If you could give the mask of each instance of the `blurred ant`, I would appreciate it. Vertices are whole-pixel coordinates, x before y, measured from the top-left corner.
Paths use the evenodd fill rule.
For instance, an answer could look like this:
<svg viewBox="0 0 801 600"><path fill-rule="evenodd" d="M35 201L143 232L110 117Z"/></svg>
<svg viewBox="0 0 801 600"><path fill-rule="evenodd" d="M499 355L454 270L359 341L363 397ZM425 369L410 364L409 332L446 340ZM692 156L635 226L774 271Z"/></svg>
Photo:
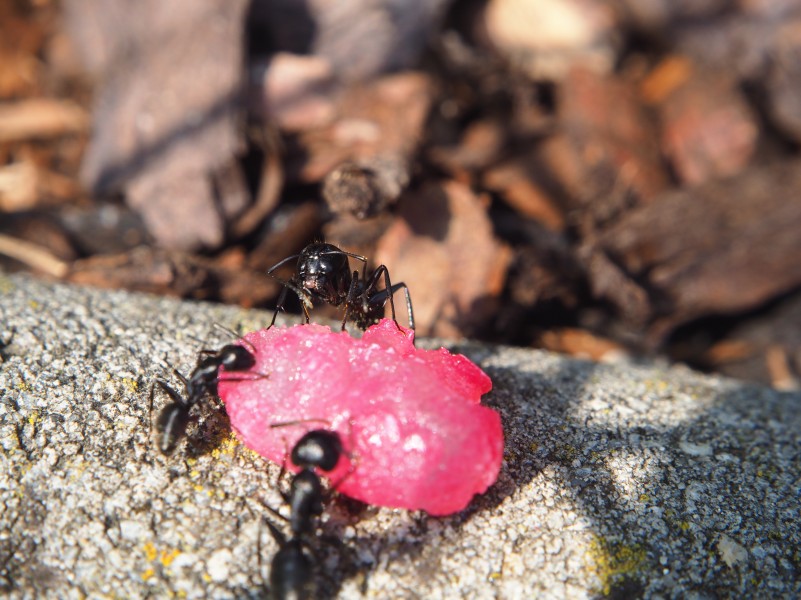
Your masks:
<svg viewBox="0 0 801 600"><path fill-rule="evenodd" d="M411 300L408 288L404 282L392 285L387 267L382 264L367 277L367 257L344 251L330 243L316 242L308 245L298 254L287 257L269 269L266 274L276 279L283 285L270 326L274 325L278 312L282 310L288 290L292 290L300 300L306 323L310 322L310 310L313 306L312 299L318 299L337 307L344 304L345 314L341 324L343 332L349 317L362 330L380 321L384 314L384 307L389 299L393 321L398 325L393 297L402 287L405 296L410 329L415 327ZM288 280L283 280L272 274L275 270L297 257L296 273ZM360 261L364 264L361 272L350 270L349 257ZM384 282L384 289L378 290L380 280Z"/></svg>
<svg viewBox="0 0 801 600"><path fill-rule="evenodd" d="M227 344L217 351L205 349L201 350L195 367L188 378L174 369L174 373L181 381L185 390L185 395L181 395L164 380L156 379L150 390L150 405L152 409L156 383L172 401L162 408L156 421L157 445L162 454L169 455L173 453L181 439L185 436L191 409L209 395L217 395L217 385L220 380L220 368L224 367L226 372L242 372L251 369L255 364L255 347L244 339L249 348L233 344ZM231 377L225 380L239 380L243 378Z"/></svg>
<svg viewBox="0 0 801 600"><path fill-rule="evenodd" d="M317 561L305 537L294 536L287 538L274 524L267 520L266 522L271 534L280 548L271 561L270 584L270 597L276 600L309 600L317 598L317 585L315 580L314 565Z"/></svg>
<svg viewBox="0 0 801 600"><path fill-rule="evenodd" d="M310 540L317 530L317 518L322 514L325 495L321 480L315 469L330 472L335 468L344 451L340 435L331 430L317 429L306 432L294 446L290 454L290 461L301 470L292 477L289 493L279 489L282 497L291 510L288 519L268 505L263 504L270 512L289 523L292 534L288 539L273 523L267 520L268 527L279 548L271 563L270 583L272 597L276 599L299 598L315 598L317 589L314 580L314 565L316 559L311 549ZM286 456L278 478L279 485L286 473ZM276 427L301 423L297 421L270 425ZM344 478L330 489L336 489Z"/></svg>

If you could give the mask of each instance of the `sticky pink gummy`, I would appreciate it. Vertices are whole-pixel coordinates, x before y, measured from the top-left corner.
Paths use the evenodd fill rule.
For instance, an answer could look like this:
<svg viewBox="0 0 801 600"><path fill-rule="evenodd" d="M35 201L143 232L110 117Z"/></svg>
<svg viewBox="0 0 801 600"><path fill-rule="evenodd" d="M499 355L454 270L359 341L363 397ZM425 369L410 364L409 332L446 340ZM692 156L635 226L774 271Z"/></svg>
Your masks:
<svg viewBox="0 0 801 600"><path fill-rule="evenodd" d="M480 404L480 397L493 387L488 376L465 356L451 354L447 349L423 350L413 347L414 331L400 330L392 320L386 319L366 330L360 340L345 333L333 333L329 327L313 324L256 331L244 337L256 350L253 371L270 375L264 379L220 381L218 388L234 429L247 447L279 464L303 433L312 429L333 429L339 433L347 453L329 476L332 482L340 481L353 463L353 470L339 485L339 492L373 505L424 510L433 515L451 514L465 508L475 494L484 492L497 478L502 460L503 436L499 413ZM307 420L313 421L271 429L270 424Z"/></svg>

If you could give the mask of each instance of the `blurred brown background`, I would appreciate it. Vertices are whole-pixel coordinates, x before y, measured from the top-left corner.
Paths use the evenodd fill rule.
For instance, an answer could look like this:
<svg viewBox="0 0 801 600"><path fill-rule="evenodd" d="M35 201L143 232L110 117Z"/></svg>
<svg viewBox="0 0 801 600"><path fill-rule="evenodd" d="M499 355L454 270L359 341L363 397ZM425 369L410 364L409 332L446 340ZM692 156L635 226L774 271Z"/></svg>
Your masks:
<svg viewBox="0 0 801 600"><path fill-rule="evenodd" d="M411 289L420 334L536 346L600 360L655 355L783 388L798 387L801 374L801 7L796 0L252 0L0 0L0 265L7 271L25 270L73 282L271 308L280 290L264 271L317 238L367 256Z"/></svg>

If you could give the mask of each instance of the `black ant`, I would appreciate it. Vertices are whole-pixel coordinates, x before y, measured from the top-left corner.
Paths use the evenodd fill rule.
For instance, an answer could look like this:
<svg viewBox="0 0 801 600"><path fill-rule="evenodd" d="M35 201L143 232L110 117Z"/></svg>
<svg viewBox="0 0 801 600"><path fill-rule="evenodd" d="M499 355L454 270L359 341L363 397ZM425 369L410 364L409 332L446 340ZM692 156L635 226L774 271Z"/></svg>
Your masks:
<svg viewBox="0 0 801 600"><path fill-rule="evenodd" d="M290 508L290 515L288 520L270 506L266 507L276 516L289 521L292 536L288 538L268 520L268 527L279 548L271 563L270 583L272 597L277 599L296 598L314 598L316 593L313 570L316 561L308 540L316 531L318 517L322 514L325 495L320 477L315 471L316 467L328 473L335 468L344 451L339 434L333 431L318 429L305 433L294 446L290 455L291 462L302 470L293 476L288 493L281 491L282 497ZM278 478L279 484L286 472L286 459ZM273 427L294 424L292 423L273 424ZM342 480L331 488L336 489Z"/></svg>
<svg viewBox="0 0 801 600"><path fill-rule="evenodd" d="M175 374L181 381L185 389L185 396L181 395L164 380L156 379L150 390L151 411L156 383L173 400L161 410L156 421L157 445L162 454L167 455L172 454L180 441L185 435L189 420L189 414L192 408L209 395L216 395L220 368L224 367L227 372L231 371L238 372L246 371L255 366L254 347L249 344L250 349L234 344L227 344L217 351L202 349L195 367L188 378L174 369Z"/></svg>
<svg viewBox="0 0 801 600"><path fill-rule="evenodd" d="M290 527L295 535L308 533L315 527L315 518L322 514L324 495L323 488L319 475L315 472L316 468L329 473L336 467L343 452L342 442L337 432L321 429L306 432L295 445L290 454L290 461L301 470L292 477L289 493L281 492L283 498L290 508ZM280 483L286 472L286 466L284 463L278 478Z"/></svg>
<svg viewBox="0 0 801 600"><path fill-rule="evenodd" d="M278 312L282 310L288 290L292 290L300 300L306 323L310 322L309 310L313 307L312 300L317 299L338 307L344 304L345 314L342 323L342 331L350 317L362 331L381 320L384 314L384 307L389 299L393 319L398 327L393 296L400 289L404 289L410 329L414 329L413 309L408 288L405 283L391 284L387 267L382 264L367 277L367 257L344 251L330 243L316 242L306 246L300 253L286 258L269 269L266 273L281 282L284 287L280 293L270 327L274 325ZM283 280L272 274L275 270L297 257L296 273L288 280ZM349 257L360 261L364 264L361 272L350 270ZM384 282L384 289L378 290L380 280Z"/></svg>

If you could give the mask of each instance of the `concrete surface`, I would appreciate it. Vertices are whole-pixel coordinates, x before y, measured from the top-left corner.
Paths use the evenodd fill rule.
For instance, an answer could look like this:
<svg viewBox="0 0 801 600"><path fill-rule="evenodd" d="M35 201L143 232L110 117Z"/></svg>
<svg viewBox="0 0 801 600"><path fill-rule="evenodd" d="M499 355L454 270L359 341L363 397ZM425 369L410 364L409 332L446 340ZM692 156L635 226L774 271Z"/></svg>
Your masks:
<svg viewBox="0 0 801 600"><path fill-rule="evenodd" d="M327 597L378 598L798 597L801 593L801 396L700 375L685 369L626 364L600 365L529 350L467 343L451 346L476 361L493 379L495 388L486 401L502 413L507 438L505 463L498 483L462 513L445 519L339 501L330 508L316 552ZM200 347L216 347L228 340L211 323L249 330L269 323L269 313L44 283L22 276L0 276L0 341L6 341L0 371L0 591L9 597L108 598L251 598L263 595L275 545L261 519L265 511L258 499L280 506L274 483L277 471L230 437L223 412L213 404L204 409L190 440L173 457L163 458L150 444L149 386L156 376L171 378L171 365L187 374Z"/></svg>

